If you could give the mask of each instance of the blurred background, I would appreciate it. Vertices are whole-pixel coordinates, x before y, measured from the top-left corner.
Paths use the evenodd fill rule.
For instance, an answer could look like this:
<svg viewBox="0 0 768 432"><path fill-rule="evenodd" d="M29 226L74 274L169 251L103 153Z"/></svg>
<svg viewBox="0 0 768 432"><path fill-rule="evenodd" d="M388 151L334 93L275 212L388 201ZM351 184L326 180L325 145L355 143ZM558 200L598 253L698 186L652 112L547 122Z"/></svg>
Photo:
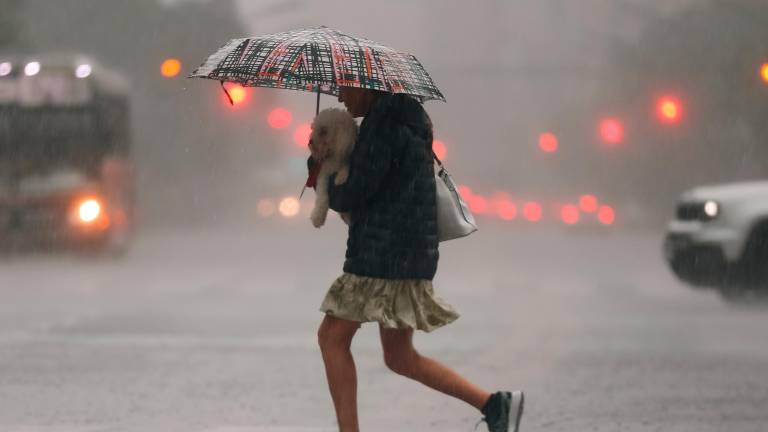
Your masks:
<svg viewBox="0 0 768 432"><path fill-rule="evenodd" d="M542 219L561 219L556 204L577 203L580 195L592 195L614 208L616 224L659 226L671 215L670 208L679 192L696 184L759 178L766 173L764 103L768 87L759 70L765 61L764 7L761 2L666 1L508 2L485 1L456 14L459 4L426 1L398 2L347 9L344 4L295 1L187 1L89 2L62 0L53 8L48 2L5 0L0 45L4 52L31 53L65 50L84 53L124 73L130 81L131 121L142 223L150 224L197 222L252 214L258 198L294 195L305 173L301 161L307 150L293 138L310 122L315 104L311 95L247 88L241 103L231 108L216 84L184 78L210 54L231 38L323 24L418 55L449 102L427 104L446 161L458 180L489 201L499 191L521 202L534 201L544 206ZM170 77L162 75L163 62L170 59L181 65ZM493 218L493 211L479 203L474 212ZM323 107L338 104L324 97ZM659 112L666 101L669 114Z"/></svg>
<svg viewBox="0 0 768 432"><path fill-rule="evenodd" d="M358 2L290 0L0 0L0 102L12 100L15 91L1 82L61 56L83 58L77 73L104 81L98 101L103 118L27 117L10 108L0 111L0 203L9 209L19 203L19 191L59 187L71 178L23 177L65 154L111 181L116 211L109 222L118 254L76 254L47 242L28 251L28 239L5 233L0 279L0 430L155 430L256 431L333 430L334 417L314 339L322 296L343 264L346 227L336 216L319 232L307 220L315 194L298 195L306 179L307 138L316 103L314 94L227 85L235 104L230 104L217 82L185 77L229 39L323 25L416 55L448 100L424 104L435 126L435 148L460 186L481 228L476 235L442 244L436 289L463 314L461 320L432 336L417 336L425 349L488 386L519 385L531 389L530 428L554 430L697 430L762 431L768 423L768 341L761 289L746 299L726 290L691 289L699 285L723 287L725 275L703 284L697 273L722 264L700 259L678 260L663 248L670 220L686 218L680 194L701 185L764 180L768 175L768 9L763 0L639 0L421 1ZM373 324L355 342L360 364L362 418L372 430L467 430L477 416L463 405L383 371ZM754 257L747 269L766 277L768 231L756 231ZM99 220L99 199L80 194L75 218ZM110 149L75 150L91 127ZM0 224L21 225L22 209L0 212ZM51 147L46 131L74 147ZM768 221L768 205L748 225ZM341 105L323 95L320 108ZM692 266L695 278L678 267L684 261ZM697 229L706 222L705 196ZM747 201L768 203L766 192ZM403 393L408 400L390 402L391 395ZM28 145L11 131L24 130Z"/></svg>

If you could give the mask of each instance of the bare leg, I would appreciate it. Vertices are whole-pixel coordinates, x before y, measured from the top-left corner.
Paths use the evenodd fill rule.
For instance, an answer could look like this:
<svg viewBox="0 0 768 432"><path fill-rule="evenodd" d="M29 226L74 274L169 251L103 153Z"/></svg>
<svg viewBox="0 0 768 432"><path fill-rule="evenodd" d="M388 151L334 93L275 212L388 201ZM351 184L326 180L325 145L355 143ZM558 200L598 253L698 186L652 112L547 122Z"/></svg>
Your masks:
<svg viewBox="0 0 768 432"><path fill-rule="evenodd" d="M326 315L318 331L318 338L324 363L330 392L333 400L340 432L359 432L359 427L357 413L357 381L355 365L350 349L352 338L360 326L360 323L341 319Z"/></svg>
<svg viewBox="0 0 768 432"><path fill-rule="evenodd" d="M478 387L451 369L436 360L420 355L415 349L412 344L413 329L388 329L380 326L380 334L386 364L390 369L399 374L415 380L424 384L431 388L464 401L480 410L492 394Z"/></svg>

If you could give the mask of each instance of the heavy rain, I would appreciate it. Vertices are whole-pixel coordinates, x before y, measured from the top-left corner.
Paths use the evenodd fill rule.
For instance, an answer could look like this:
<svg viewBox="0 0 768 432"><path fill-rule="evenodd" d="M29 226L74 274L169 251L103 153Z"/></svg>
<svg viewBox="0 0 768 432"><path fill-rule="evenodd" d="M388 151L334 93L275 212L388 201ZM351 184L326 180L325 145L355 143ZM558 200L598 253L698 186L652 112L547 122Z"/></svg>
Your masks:
<svg viewBox="0 0 768 432"><path fill-rule="evenodd" d="M255 0L0 0L0 432L306 432L518 431L764 431L768 429L768 39L768 7L764 0L478 0L361 1ZM368 99L337 96L345 87L363 87L373 102L357 120L359 134L349 164L348 186L307 187L321 132L311 129L317 110L355 108ZM433 193L430 146L450 175L478 230L466 236L438 242L437 202L451 198ZM323 26L333 30L327 65L312 64L323 50L312 43L291 48L297 37L280 39L251 69L200 68L228 46L242 50L226 59L244 61L267 45L254 38ZM377 126L376 114L391 100L419 101L431 120L432 135L414 123ZM426 72L409 83L386 75L403 71L381 47L412 55ZM343 219L341 192L364 184L365 199ZM374 41L374 48L343 51L338 34ZM324 193L332 193L324 225L312 226ZM381 142L390 158L382 175L373 171ZM328 71L331 81L314 82L300 70ZM299 51L288 74L274 66ZM446 99L424 97L429 79Z"/></svg>

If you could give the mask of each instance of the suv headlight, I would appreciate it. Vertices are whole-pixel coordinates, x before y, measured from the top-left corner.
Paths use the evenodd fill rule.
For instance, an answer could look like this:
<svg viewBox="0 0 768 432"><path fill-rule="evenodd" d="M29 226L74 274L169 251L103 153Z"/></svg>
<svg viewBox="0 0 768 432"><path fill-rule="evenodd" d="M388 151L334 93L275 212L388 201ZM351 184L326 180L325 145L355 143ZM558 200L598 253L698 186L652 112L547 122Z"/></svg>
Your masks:
<svg viewBox="0 0 768 432"><path fill-rule="evenodd" d="M718 203L710 200L705 202L703 208L703 212L707 219L714 219L719 215L720 211L720 207Z"/></svg>

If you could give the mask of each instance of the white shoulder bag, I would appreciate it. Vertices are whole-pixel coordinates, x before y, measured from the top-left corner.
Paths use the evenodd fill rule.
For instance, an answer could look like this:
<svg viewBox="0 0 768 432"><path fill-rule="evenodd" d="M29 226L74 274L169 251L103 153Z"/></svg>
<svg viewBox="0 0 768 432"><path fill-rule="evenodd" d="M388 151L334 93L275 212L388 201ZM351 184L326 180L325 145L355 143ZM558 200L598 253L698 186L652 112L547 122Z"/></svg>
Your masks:
<svg viewBox="0 0 768 432"><path fill-rule="evenodd" d="M441 162L433 151L433 156L439 167L435 172L438 237L439 242L464 237L476 231L477 230L476 222L466 203L462 199L452 179Z"/></svg>

